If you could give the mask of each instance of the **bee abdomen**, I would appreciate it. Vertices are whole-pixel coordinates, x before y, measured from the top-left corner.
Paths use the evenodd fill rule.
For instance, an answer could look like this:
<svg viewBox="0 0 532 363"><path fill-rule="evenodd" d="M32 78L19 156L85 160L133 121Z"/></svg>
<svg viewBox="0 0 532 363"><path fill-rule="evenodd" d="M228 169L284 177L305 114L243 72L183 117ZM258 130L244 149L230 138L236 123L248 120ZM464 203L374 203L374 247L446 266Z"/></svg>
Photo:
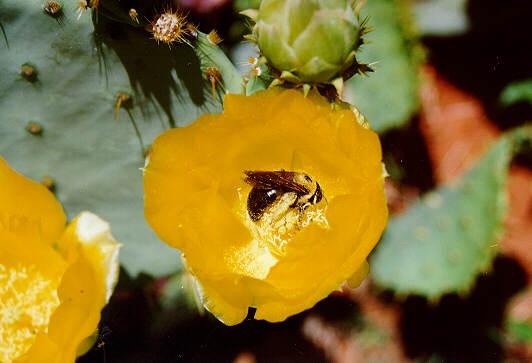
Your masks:
<svg viewBox="0 0 532 363"><path fill-rule="evenodd" d="M274 189L270 189L252 188L248 196L247 203L247 209L250 216L252 220L256 222L260 219L267 208L276 201L279 196L278 190Z"/></svg>

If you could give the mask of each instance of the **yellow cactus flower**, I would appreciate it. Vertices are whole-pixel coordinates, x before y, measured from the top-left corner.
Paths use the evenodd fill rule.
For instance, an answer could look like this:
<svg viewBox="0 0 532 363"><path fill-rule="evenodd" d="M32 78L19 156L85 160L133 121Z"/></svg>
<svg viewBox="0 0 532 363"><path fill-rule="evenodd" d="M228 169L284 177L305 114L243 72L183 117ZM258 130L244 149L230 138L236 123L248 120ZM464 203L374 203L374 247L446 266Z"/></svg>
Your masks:
<svg viewBox="0 0 532 363"><path fill-rule="evenodd" d="M109 225L94 214L83 212L66 227L66 217L61 205L46 187L15 172L4 160L0 157L0 362L55 363L70 363L75 361L76 357L88 351L95 341L95 334L100 317L100 311L108 302L118 278L118 245L111 235Z"/></svg>
<svg viewBox="0 0 532 363"><path fill-rule="evenodd" d="M246 318L249 306L256 308L255 318L276 322L309 308L341 286L343 282L360 283L368 271L366 258L380 237L387 220L387 210L384 192L380 142L376 134L362 125L352 110L335 110L318 94L306 97L294 90L269 90L252 96L226 95L223 115L204 115L190 126L169 130L158 137L152 147L150 157L144 171L145 216L162 240L182 251L184 260L195 277L204 306L226 325L234 325Z"/></svg>

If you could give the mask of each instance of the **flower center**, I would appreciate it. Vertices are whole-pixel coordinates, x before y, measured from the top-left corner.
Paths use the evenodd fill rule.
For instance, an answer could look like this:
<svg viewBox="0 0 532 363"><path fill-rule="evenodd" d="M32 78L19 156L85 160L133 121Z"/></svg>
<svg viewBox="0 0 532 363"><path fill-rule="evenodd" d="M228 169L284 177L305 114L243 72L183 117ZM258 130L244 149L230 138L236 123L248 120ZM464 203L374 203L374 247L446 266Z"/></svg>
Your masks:
<svg viewBox="0 0 532 363"><path fill-rule="evenodd" d="M5 266L0 263L0 361L10 363L27 352L34 342L38 333L42 332L46 333L50 318L54 310L59 306L60 302L56 289L58 282L47 278L34 266Z"/></svg>
<svg viewBox="0 0 532 363"><path fill-rule="evenodd" d="M325 213L327 205L320 184L310 176L304 173L280 170L282 171L246 171L246 182L253 187L248 195L247 206L248 223L256 239L266 242L274 255L283 255L286 245L298 232L312 223L316 223L323 228L329 228Z"/></svg>

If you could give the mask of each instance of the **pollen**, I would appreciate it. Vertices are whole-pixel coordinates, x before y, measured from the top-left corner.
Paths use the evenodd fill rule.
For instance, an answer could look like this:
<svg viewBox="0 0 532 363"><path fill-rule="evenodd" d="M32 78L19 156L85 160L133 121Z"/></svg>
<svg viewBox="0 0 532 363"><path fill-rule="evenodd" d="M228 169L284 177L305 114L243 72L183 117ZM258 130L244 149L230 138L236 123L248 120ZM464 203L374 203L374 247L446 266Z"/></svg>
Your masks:
<svg viewBox="0 0 532 363"><path fill-rule="evenodd" d="M185 41L186 29L187 24L185 16L172 12L167 12L160 15L152 27L153 36L155 40L169 44L176 42L181 42Z"/></svg>
<svg viewBox="0 0 532 363"><path fill-rule="evenodd" d="M27 352L35 340L38 333L46 333L50 318L55 309L59 306L60 302L57 292L57 288L60 279L53 280L46 277L34 266L5 266L0 263L0 361L7 363L12 362Z"/></svg>
<svg viewBox="0 0 532 363"><path fill-rule="evenodd" d="M247 224L252 233L254 240L258 240L267 247L273 256L278 257L285 255L286 247L290 242L299 232L313 224L323 229L329 229L329 224L326 216L327 204L324 200L318 204L312 205L310 204L303 209L288 207L293 204L297 197L294 193L285 193L276 205L265 213L258 223L253 222L249 216L247 218Z"/></svg>

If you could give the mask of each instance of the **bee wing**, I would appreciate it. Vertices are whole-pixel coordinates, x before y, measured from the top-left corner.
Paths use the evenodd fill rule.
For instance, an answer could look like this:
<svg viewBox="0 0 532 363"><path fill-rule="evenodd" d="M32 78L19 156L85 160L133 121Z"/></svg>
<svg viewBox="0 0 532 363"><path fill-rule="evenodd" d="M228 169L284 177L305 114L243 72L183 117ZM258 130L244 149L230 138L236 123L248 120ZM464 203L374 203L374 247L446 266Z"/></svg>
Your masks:
<svg viewBox="0 0 532 363"><path fill-rule="evenodd" d="M245 181L249 184L256 188L263 189L282 189L299 193L309 193L308 189L304 186L294 181L295 177L297 173L286 171L244 171L246 176Z"/></svg>

